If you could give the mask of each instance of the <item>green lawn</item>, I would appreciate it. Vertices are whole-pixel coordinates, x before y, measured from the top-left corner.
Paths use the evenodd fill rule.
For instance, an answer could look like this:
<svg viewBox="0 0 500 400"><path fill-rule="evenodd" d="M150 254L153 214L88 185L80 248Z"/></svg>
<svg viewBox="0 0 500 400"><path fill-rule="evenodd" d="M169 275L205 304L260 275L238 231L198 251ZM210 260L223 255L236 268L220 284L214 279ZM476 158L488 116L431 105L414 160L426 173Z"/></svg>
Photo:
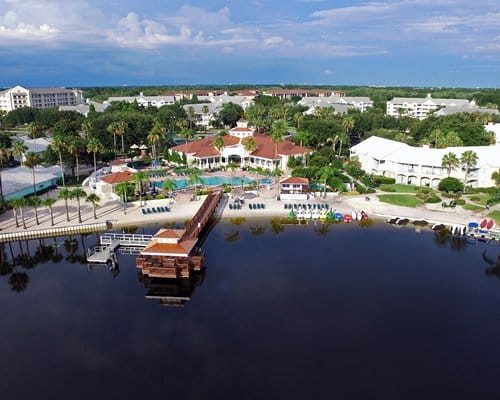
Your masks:
<svg viewBox="0 0 500 400"><path fill-rule="evenodd" d="M488 199L490 199L492 196L488 194L474 194L473 195L469 195L465 196L467 197L469 201L480 204L485 206ZM471 199L474 198L474 200Z"/></svg>
<svg viewBox="0 0 500 400"><path fill-rule="evenodd" d="M378 199L382 202L400 206L410 207L414 208L424 203L413 195L407 194L385 194L383 195L377 195Z"/></svg>
<svg viewBox="0 0 500 400"><path fill-rule="evenodd" d="M484 207L482 206L477 205L473 204L464 204L466 205L462 205L463 209L471 211L480 211L484 210Z"/></svg>
<svg viewBox="0 0 500 400"><path fill-rule="evenodd" d="M415 193L419 192L421 188L417 186L412 185L396 184L381 184L379 188L380 190L388 192L405 193Z"/></svg>
<svg viewBox="0 0 500 400"><path fill-rule="evenodd" d="M495 220L496 224L500 224L500 210L496 210L487 214L487 217L491 218Z"/></svg>

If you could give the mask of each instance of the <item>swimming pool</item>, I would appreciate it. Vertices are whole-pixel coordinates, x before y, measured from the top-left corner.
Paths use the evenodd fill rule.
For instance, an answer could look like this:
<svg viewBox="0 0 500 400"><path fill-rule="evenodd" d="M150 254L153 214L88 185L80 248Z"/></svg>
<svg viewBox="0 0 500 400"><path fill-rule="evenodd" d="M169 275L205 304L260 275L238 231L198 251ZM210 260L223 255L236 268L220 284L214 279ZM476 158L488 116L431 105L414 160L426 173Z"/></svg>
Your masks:
<svg viewBox="0 0 500 400"><path fill-rule="evenodd" d="M202 184L208 186L230 185L234 186L243 184L247 184L254 183L256 179L252 179L247 177L236 177L212 176L201 176ZM185 188L189 186L187 177L183 179L174 179L177 185L175 189L181 189ZM260 185L265 185L272 184L273 180L270 178L263 178L259 180ZM154 182L156 187L161 188L164 181Z"/></svg>

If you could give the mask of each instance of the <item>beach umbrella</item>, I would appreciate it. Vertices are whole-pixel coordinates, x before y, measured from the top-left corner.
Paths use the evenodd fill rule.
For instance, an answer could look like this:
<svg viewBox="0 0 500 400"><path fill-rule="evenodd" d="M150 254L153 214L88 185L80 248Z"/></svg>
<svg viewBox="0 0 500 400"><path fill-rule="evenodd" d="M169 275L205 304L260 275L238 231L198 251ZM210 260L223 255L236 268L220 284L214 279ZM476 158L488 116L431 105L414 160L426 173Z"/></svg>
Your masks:
<svg viewBox="0 0 500 400"><path fill-rule="evenodd" d="M139 146L136 144L134 144L130 146L130 149L137 150L135 149L139 149Z"/></svg>

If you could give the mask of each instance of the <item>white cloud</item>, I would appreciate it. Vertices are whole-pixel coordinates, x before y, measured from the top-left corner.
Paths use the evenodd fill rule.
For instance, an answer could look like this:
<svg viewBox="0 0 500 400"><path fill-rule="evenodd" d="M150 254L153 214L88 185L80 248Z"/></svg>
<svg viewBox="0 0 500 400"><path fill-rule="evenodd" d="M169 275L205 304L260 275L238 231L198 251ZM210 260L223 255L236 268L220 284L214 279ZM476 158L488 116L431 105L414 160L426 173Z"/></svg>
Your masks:
<svg viewBox="0 0 500 400"><path fill-rule="evenodd" d="M329 76L334 74L334 71L330 69L324 69L323 72L323 74Z"/></svg>

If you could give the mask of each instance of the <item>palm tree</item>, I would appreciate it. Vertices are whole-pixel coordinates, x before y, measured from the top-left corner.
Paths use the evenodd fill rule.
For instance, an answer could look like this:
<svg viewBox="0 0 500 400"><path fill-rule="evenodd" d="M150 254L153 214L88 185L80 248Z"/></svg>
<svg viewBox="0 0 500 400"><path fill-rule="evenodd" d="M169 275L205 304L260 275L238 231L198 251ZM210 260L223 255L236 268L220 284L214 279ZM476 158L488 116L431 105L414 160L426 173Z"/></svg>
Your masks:
<svg viewBox="0 0 500 400"><path fill-rule="evenodd" d="M349 136L345 133L343 132L338 134L339 138L339 143L340 143L338 156L340 159L342 151L342 147L343 143L348 143L349 141Z"/></svg>
<svg viewBox="0 0 500 400"><path fill-rule="evenodd" d="M216 137L212 143L212 146L218 150L220 152L221 150L224 146L224 141L223 137L219 135L219 136Z"/></svg>
<svg viewBox="0 0 500 400"><path fill-rule="evenodd" d="M86 197L86 192L80 188L76 188L71 191L71 199L75 199L77 200L78 214L78 219L79 223L82 223L81 214L81 206L80 199Z"/></svg>
<svg viewBox="0 0 500 400"><path fill-rule="evenodd" d="M84 144L81 138L79 137L73 137L70 141L67 146L69 152L75 157L76 165L76 170L77 182L79 182L79 156Z"/></svg>
<svg viewBox="0 0 500 400"><path fill-rule="evenodd" d="M40 224L38 216L38 208L42 205L42 201L39 197L35 196L33 197L29 197L27 203L27 205L33 208L35 213L35 217L36 223L38 226Z"/></svg>
<svg viewBox="0 0 500 400"><path fill-rule="evenodd" d="M56 200L57 199L51 198L45 198L42 203L45 207L49 208L50 215L51 219L51 225L54 226L53 206L55 204Z"/></svg>
<svg viewBox="0 0 500 400"><path fill-rule="evenodd" d="M352 116L351 115L347 115L349 116L344 117L342 121L342 126L347 136L349 136L354 127L354 120Z"/></svg>
<svg viewBox="0 0 500 400"><path fill-rule="evenodd" d="M301 129L300 128L300 124L304 118L304 115L300 112L296 112L298 113L295 113L293 118L295 123L296 123L297 130Z"/></svg>
<svg viewBox="0 0 500 400"><path fill-rule="evenodd" d="M324 192L323 197L326 198L327 186L327 182L330 177L334 174L329 166L323 166L318 172L320 180L323 182L324 188Z"/></svg>
<svg viewBox="0 0 500 400"><path fill-rule="evenodd" d="M65 203L65 204L67 219L68 223L70 221L68 204L68 200L71 199L71 190L65 187L59 191L58 196L60 199L64 199Z"/></svg>
<svg viewBox="0 0 500 400"><path fill-rule="evenodd" d="M463 152L460 159L460 162L463 167L465 172L464 179L464 184L466 187L467 183L467 176L469 172L469 170L473 168L477 163L478 162L478 158L477 154L473 151L472 150L468 150L468 151Z"/></svg>
<svg viewBox="0 0 500 400"><path fill-rule="evenodd" d="M300 147L303 147L303 145L307 146L309 144L310 138L310 134L304 131L298 131L294 136L296 141L298 139Z"/></svg>
<svg viewBox="0 0 500 400"><path fill-rule="evenodd" d="M492 173L491 178L492 179L494 180L497 187L499 187L500 185L500 168L499 170Z"/></svg>
<svg viewBox="0 0 500 400"><path fill-rule="evenodd" d="M33 187L33 191L36 197L37 192L36 189L36 174L35 170L37 165L39 165L41 161L39 156L35 153L30 151L26 153L25 158L25 166L31 169L32 169Z"/></svg>
<svg viewBox="0 0 500 400"><path fill-rule="evenodd" d="M187 154L188 153L189 145L189 141L193 138L193 134L191 130L187 128L182 128L181 132L179 134L180 137L186 140L185 145L186 143L186 149L185 153Z"/></svg>
<svg viewBox="0 0 500 400"><path fill-rule="evenodd" d="M126 215L127 209L127 203L130 190L132 190L132 183L128 181L124 181L116 185L114 190L115 190L116 195L117 193L121 198L123 203L124 209L123 208L124 214L125 215Z"/></svg>
<svg viewBox="0 0 500 400"><path fill-rule="evenodd" d="M198 198L196 193L198 184L203 183L199 172L197 171L192 171L189 176L188 181L188 185L190 186L194 186L195 188L195 193L196 199Z"/></svg>
<svg viewBox="0 0 500 400"><path fill-rule="evenodd" d="M27 229L24 216L24 212L23 207L26 206L26 199L23 197L19 197L21 198L13 199L15 207L19 209L23 227L24 231L25 230Z"/></svg>
<svg viewBox="0 0 500 400"><path fill-rule="evenodd" d="M94 219L97 219L96 210L99 205L100 199L101 198L94 193L90 193L86 198L85 201L92 204L93 209Z"/></svg>
<svg viewBox="0 0 500 400"><path fill-rule="evenodd" d="M120 128L117 121L113 122L105 129L109 132L113 134L113 146L114 154L116 154L116 137L117 133L120 129Z"/></svg>
<svg viewBox="0 0 500 400"><path fill-rule="evenodd" d="M96 138L91 138L88 143L87 146L87 153L93 153L94 168L94 172L96 172L96 155L99 151L100 153L104 148L100 141Z"/></svg>
<svg viewBox="0 0 500 400"><path fill-rule="evenodd" d="M441 166L447 170L447 175L449 178L452 171L452 170L457 168L460 164L460 162L455 153L449 152L443 156Z"/></svg>
<svg viewBox="0 0 500 400"><path fill-rule="evenodd" d="M283 137L287 132L287 126L284 120L277 120L272 124L271 129L271 134L272 140L275 145L275 159L279 158L278 155L278 144L282 143L284 141Z"/></svg>
<svg viewBox="0 0 500 400"><path fill-rule="evenodd" d="M81 128L84 134L84 136L87 140L89 137L90 133L92 130L93 129L92 124L90 121L86 120L81 124Z"/></svg>
<svg viewBox="0 0 500 400"><path fill-rule="evenodd" d="M333 154L335 151L335 147L337 142L340 140L339 135L335 135L331 137L328 137L326 140L327 143L331 143L332 145L332 150Z"/></svg>
<svg viewBox="0 0 500 400"><path fill-rule="evenodd" d="M19 140L18 140L12 145L11 149L12 153L14 156L18 156L20 157L20 161L22 161L23 156L28 149L28 148L24 143L23 141Z"/></svg>
<svg viewBox="0 0 500 400"><path fill-rule="evenodd" d="M430 135L430 139L431 143L433 143L435 148L438 148L438 146L442 140L444 136L441 130L439 129L435 129L431 131Z"/></svg>
<svg viewBox="0 0 500 400"><path fill-rule="evenodd" d="M250 154L257 150L258 146L254 138L253 137L250 137L245 141L244 146L244 150Z"/></svg>
<svg viewBox="0 0 500 400"><path fill-rule="evenodd" d="M116 134L120 136L121 136L121 153L123 154L125 153L124 144L124 137L128 128L128 124L124 121L120 121L117 123L117 127Z"/></svg>
<svg viewBox="0 0 500 400"><path fill-rule="evenodd" d="M162 189L166 190L168 193L170 199L172 198L172 194L173 192L177 186L176 180L172 179L166 179L162 184Z"/></svg>
<svg viewBox="0 0 500 400"><path fill-rule="evenodd" d="M66 148L66 144L63 137L61 136L55 135L57 136L54 136L51 144L51 148L58 153L60 167L63 187L64 185L65 187L64 168L63 170L62 151Z"/></svg>
<svg viewBox="0 0 500 400"><path fill-rule="evenodd" d="M143 181L148 179L148 175L144 172L143 171L139 171L139 172L133 174L133 178L135 183L135 189L138 194L139 194L140 201L140 205L142 208L142 195L143 191L142 184Z"/></svg>
<svg viewBox="0 0 500 400"><path fill-rule="evenodd" d="M29 137L32 139L39 137L42 132L42 128L40 124L37 122L32 122L28 124L27 129L29 133Z"/></svg>
<svg viewBox="0 0 500 400"><path fill-rule="evenodd" d="M196 114L193 106L188 106L187 114L188 114L189 125L190 129L192 129L194 118L195 120Z"/></svg>
<svg viewBox="0 0 500 400"><path fill-rule="evenodd" d="M166 131L165 127L161 125L159 121L155 121L155 122L150 132L147 137L147 139L152 145L153 157L156 161L157 158L156 151L156 143L160 140L162 136Z"/></svg>
<svg viewBox="0 0 500 400"><path fill-rule="evenodd" d="M21 206L20 198L14 198L9 201L9 207L12 208L15 220L16 226L17 227L19 227L19 224L17 211Z"/></svg>

